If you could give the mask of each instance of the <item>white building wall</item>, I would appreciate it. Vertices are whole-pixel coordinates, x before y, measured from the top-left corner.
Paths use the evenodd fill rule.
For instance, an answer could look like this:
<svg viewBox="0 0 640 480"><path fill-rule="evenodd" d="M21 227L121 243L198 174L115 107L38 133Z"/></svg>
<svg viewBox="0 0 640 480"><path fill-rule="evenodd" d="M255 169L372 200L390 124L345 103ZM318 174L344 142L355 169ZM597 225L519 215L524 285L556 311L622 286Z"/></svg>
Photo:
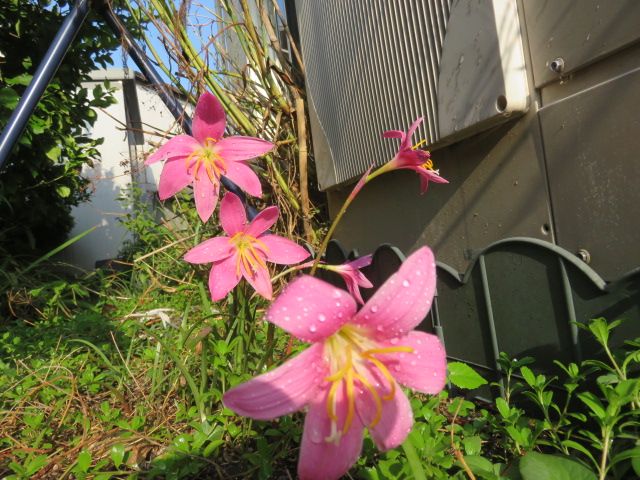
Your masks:
<svg viewBox="0 0 640 480"><path fill-rule="evenodd" d="M98 111L97 120L89 133L92 138L105 138L104 143L99 148L102 160L95 162L93 169L86 167L82 174L90 180L91 199L72 210L75 225L69 237L77 235L94 226L95 230L63 251L60 256L61 260L85 269L93 269L96 261L116 258L125 241L131 239L130 234L121 226L119 219L131 211L118 199L128 191L134 181L141 187L149 192L149 201L153 201L162 167L160 163L147 168L143 164L145 156L166 140L161 136L170 132L177 133L176 122L153 89L137 80L135 82L143 139L126 130L132 111L131 99L124 87L124 80L136 79L133 70L111 69L93 72L91 81L83 84L90 91L106 79L115 90L114 95L117 101L102 111Z"/></svg>

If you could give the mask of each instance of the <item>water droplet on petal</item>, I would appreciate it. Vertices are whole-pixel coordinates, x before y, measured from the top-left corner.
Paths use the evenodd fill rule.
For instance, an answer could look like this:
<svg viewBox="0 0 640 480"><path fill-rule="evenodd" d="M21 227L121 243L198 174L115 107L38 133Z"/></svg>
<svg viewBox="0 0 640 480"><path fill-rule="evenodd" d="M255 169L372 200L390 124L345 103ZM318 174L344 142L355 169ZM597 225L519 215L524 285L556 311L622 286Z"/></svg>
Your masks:
<svg viewBox="0 0 640 480"><path fill-rule="evenodd" d="M411 364L413 366L415 366L417 362L415 361L411 361L410 365Z"/></svg>
<svg viewBox="0 0 640 480"><path fill-rule="evenodd" d="M313 333L317 331L317 327L315 325L312 325L309 327L309 331Z"/></svg>
<svg viewBox="0 0 640 480"><path fill-rule="evenodd" d="M422 272L420 270L416 270L418 271L415 271L415 275L417 276L421 276L422 274Z"/></svg>
<svg viewBox="0 0 640 480"><path fill-rule="evenodd" d="M390 340L390 343L394 345L398 343L399 339L398 341L398 338L394 338Z"/></svg>
<svg viewBox="0 0 640 480"><path fill-rule="evenodd" d="M326 316L324 314L320 314L318 315L318 319L321 323L322 322L326 321Z"/></svg>
<svg viewBox="0 0 640 480"><path fill-rule="evenodd" d="M284 321L288 322L290 319L290 317L289 316L285 316L284 319Z"/></svg>
<svg viewBox="0 0 640 480"><path fill-rule="evenodd" d="M371 305L370 311L374 313L378 311L378 307L377 305L373 305L372 307Z"/></svg>
<svg viewBox="0 0 640 480"><path fill-rule="evenodd" d="M303 297L299 296L295 299L299 302L303 301Z"/></svg>
<svg viewBox="0 0 640 480"><path fill-rule="evenodd" d="M408 287L410 286L410 282L409 281L405 279L402 283L402 284L404 287Z"/></svg>
<svg viewBox="0 0 640 480"><path fill-rule="evenodd" d="M341 305L341 303L340 302L336 302L336 307L340 307Z"/></svg>
<svg viewBox="0 0 640 480"><path fill-rule="evenodd" d="M344 314L343 316L343 312L339 312L337 316L339 317L337 318L343 318Z"/></svg>
<svg viewBox="0 0 640 480"><path fill-rule="evenodd" d="M337 289L333 291L333 298L337 298L335 299L341 298L342 294L340 290Z"/></svg>

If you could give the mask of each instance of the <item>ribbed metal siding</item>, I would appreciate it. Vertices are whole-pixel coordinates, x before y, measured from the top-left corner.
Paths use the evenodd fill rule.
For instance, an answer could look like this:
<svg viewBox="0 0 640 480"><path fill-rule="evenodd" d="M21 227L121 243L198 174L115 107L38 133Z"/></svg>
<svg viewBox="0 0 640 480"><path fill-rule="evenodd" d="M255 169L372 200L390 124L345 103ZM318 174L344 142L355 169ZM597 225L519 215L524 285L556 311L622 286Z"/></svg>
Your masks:
<svg viewBox="0 0 640 480"><path fill-rule="evenodd" d="M333 161L336 185L360 175L373 163L380 165L392 157L397 147L397 141L381 139L383 130L395 129L406 130L415 117L424 116L425 120L414 139L426 138L430 144L438 139L436 91L441 50L452 0L296 0L296 4L303 56L307 75L307 91L315 105L319 122L328 142L333 159L317 159L317 161Z"/></svg>

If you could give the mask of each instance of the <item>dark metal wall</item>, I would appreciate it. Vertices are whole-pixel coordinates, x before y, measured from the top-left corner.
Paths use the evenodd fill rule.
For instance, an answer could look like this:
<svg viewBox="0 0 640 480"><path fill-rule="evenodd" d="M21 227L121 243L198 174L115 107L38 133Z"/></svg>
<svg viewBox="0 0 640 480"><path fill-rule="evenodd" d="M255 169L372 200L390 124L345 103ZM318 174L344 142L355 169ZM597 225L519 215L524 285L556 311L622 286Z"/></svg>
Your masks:
<svg viewBox="0 0 640 480"><path fill-rule="evenodd" d="M344 219L336 237L348 248L370 253L381 243L389 242L407 252L426 244L433 247L439 260L465 272L479 251L504 238L520 236L548 241L563 248L594 269L607 281L613 280L640 265L640 227L638 223L640 196L637 180L640 176L640 116L640 28L640 3L632 0L613 0L609 2L562 0L526 0L518 2L519 19L523 32L531 106L525 115L508 123L432 152L434 161L450 185L432 185L425 196L418 195L418 180L412 172L400 172L380 177L365 188ZM348 188L328 191L332 211L336 211L348 192Z"/></svg>
<svg viewBox="0 0 640 480"><path fill-rule="evenodd" d="M548 372L557 371L554 360L567 363L602 355L602 350L589 333L577 327L576 323L584 324L591 318L623 319L623 324L612 333L611 344L618 348L627 339L640 337L640 268L612 282L606 283L600 275L569 252L548 242L521 237L500 241L475 254L467 269L460 272L445 263L438 262L438 284L436 301L429 315L422 324L422 329L439 335L443 339L449 359L469 362L493 378L498 379L497 357L500 352L505 352L514 359L532 355L536 360L534 368ZM404 256L397 247L383 246L375 250L372 264L363 271L373 281L374 289L363 289L363 298L368 299L386 279L399 268ZM328 253L329 261L339 263L348 257L338 243L333 243Z"/></svg>

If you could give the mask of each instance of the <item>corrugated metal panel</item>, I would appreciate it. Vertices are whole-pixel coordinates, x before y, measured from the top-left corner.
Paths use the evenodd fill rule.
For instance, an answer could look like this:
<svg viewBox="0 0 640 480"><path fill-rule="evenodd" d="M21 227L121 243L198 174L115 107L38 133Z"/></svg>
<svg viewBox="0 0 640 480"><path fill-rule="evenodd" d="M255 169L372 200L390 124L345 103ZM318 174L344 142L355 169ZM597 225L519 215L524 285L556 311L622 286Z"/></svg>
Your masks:
<svg viewBox="0 0 640 480"><path fill-rule="evenodd" d="M307 90L317 114L317 123L329 147L333 159L316 159L331 165L318 165L323 169L333 169L332 175L322 175L321 188L327 188L358 176L372 164L380 165L393 157L398 142L380 139L382 131L390 129L406 130L413 119L424 115L425 121L415 138L426 138L430 144L439 139L437 107L438 66L448 18L453 0L314 0L296 0L296 4L302 49L307 75Z"/></svg>

